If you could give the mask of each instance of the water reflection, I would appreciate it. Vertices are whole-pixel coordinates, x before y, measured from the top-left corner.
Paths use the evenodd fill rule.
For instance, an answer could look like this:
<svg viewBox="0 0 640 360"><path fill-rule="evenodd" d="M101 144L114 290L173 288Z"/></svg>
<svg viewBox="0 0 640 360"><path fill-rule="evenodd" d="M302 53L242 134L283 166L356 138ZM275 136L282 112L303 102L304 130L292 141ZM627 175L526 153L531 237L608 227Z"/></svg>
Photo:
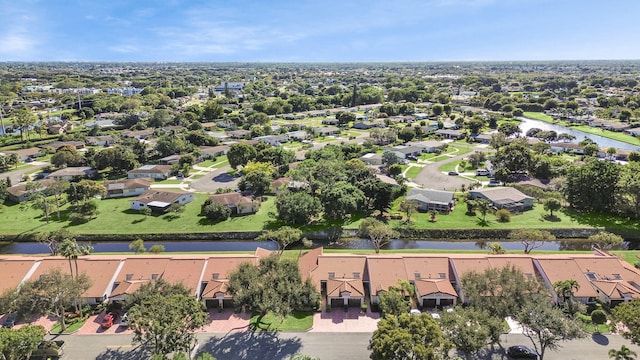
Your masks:
<svg viewBox="0 0 640 360"><path fill-rule="evenodd" d="M248 241L175 241L145 242L147 249L154 245L163 245L166 252L202 252L225 251L254 251L259 247L271 250L277 250L277 245L273 242ZM524 249L524 245L516 241L495 241L491 240L461 241L401 240L393 240L382 249L393 250L416 249L451 250L474 250L485 249L486 245L493 242L499 242L505 250L519 251ZM0 254L49 254L47 246L37 243L10 243L8 244L0 244ZM548 250L552 251L563 250L586 251L591 250L591 243L582 238L560 241L546 242L537 250ZM372 249L370 241L366 239L342 239L338 241L315 241L313 245L333 249ZM129 242L99 242L91 244L95 253L114 252L129 253ZM625 242L622 247L634 250L640 249L640 242ZM290 249L303 249L302 244L297 244Z"/></svg>
<svg viewBox="0 0 640 360"><path fill-rule="evenodd" d="M592 140L600 147L605 148L614 147L619 149L623 149L635 151L640 151L640 147L639 146L607 138L602 136L590 134L585 132L568 127L562 126L524 117L520 117L521 122L520 122L519 127L523 135L532 128L538 128L544 131L554 131L558 133L564 133L572 135L576 138L572 142L581 142L585 137Z"/></svg>

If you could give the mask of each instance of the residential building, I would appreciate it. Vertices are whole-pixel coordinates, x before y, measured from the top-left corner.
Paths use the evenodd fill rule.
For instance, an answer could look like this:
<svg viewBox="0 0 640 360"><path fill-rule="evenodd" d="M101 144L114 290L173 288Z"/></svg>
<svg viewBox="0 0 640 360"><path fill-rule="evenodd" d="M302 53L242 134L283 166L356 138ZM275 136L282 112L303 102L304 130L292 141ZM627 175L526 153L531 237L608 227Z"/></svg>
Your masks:
<svg viewBox="0 0 640 360"><path fill-rule="evenodd" d="M492 206L498 209L506 209L512 212L520 212L532 209L534 198L526 195L514 188L510 187L494 187L492 188L488 188L471 190L470 193L472 199L482 198L488 200Z"/></svg>
<svg viewBox="0 0 640 360"><path fill-rule="evenodd" d="M158 180L163 180L168 178L171 172L171 165L144 165L140 167L129 171L128 170L127 175L129 179L142 178L152 178Z"/></svg>
<svg viewBox="0 0 640 360"><path fill-rule="evenodd" d="M140 210L147 207L153 211L162 212L166 212L172 204L185 205L193 201L193 193L175 190L149 190L131 201L131 209L136 210Z"/></svg>
<svg viewBox="0 0 640 360"><path fill-rule="evenodd" d="M136 178L134 179L117 180L109 181L105 181L104 184L106 191L105 198L110 198L125 197L136 196L140 195L149 190L151 185L152 179L150 178Z"/></svg>
<svg viewBox="0 0 640 360"><path fill-rule="evenodd" d="M405 199L415 202L418 206L418 210L425 211L429 211L434 210L447 213L453 210L455 204L453 192L430 189L425 189L411 188Z"/></svg>
<svg viewBox="0 0 640 360"><path fill-rule="evenodd" d="M46 178L56 180L58 181L63 180L72 181L78 179L91 178L98 174L96 170L90 167L66 167L51 173Z"/></svg>
<svg viewBox="0 0 640 360"><path fill-rule="evenodd" d="M33 182L25 182L17 184L7 188L7 192L8 194L7 198L11 201L15 203L20 203L29 200L31 192L28 189L29 186L34 186L40 189L44 190L57 181L53 179L44 179L39 181Z"/></svg>
<svg viewBox="0 0 640 360"><path fill-rule="evenodd" d="M214 203L218 203L223 204L230 208L233 215L238 215L251 214L255 213L259 210L260 206L260 201L252 196L245 195L239 192L231 192L229 193L215 194L208 196Z"/></svg>

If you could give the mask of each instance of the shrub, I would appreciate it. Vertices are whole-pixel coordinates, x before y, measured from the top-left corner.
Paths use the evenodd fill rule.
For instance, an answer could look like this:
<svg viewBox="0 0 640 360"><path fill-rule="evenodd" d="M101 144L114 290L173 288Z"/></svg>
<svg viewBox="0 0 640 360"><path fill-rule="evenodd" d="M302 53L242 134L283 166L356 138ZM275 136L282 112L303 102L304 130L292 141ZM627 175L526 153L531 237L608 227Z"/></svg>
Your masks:
<svg viewBox="0 0 640 360"><path fill-rule="evenodd" d="M498 221L501 222L509 222L510 220L511 214L509 210L505 209L500 209L496 211L495 215Z"/></svg>
<svg viewBox="0 0 640 360"><path fill-rule="evenodd" d="M365 312L366 313L368 308L367 304L362 304L361 307L362 312Z"/></svg>
<svg viewBox="0 0 640 360"><path fill-rule="evenodd" d="M594 310L591 314L591 320L594 324L598 325L606 323L607 319L607 317L604 311L600 310Z"/></svg>
<svg viewBox="0 0 640 360"><path fill-rule="evenodd" d="M231 209L224 204L212 202L211 199L207 199L201 208L201 214L211 221L217 222L226 220L230 217L231 213Z"/></svg>

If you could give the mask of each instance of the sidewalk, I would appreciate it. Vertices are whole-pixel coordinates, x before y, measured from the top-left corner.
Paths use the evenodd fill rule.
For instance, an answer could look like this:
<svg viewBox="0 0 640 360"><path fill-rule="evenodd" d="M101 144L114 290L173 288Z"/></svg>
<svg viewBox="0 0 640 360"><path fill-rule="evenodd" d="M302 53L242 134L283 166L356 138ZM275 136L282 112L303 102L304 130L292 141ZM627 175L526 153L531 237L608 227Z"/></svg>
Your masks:
<svg viewBox="0 0 640 360"><path fill-rule="evenodd" d="M368 332L372 332L376 330L378 321L380 317L379 313L372 313L370 310L363 314L359 308L349 308L346 313L341 307L328 313L324 311L320 313L314 313L313 317L313 327L309 332Z"/></svg>

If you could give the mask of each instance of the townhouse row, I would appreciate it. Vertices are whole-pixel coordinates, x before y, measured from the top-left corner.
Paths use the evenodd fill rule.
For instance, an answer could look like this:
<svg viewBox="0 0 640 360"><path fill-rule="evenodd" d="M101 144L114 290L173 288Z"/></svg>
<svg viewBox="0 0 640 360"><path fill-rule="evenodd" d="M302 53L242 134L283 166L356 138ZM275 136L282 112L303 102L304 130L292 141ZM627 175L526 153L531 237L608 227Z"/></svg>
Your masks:
<svg viewBox="0 0 640 360"><path fill-rule="evenodd" d="M467 301L460 280L468 273L513 266L521 270L525 276L542 282L553 293L555 303L560 301L553 290L553 282L572 279L577 281L579 286L575 293L576 300L587 303L598 300L613 305L640 297L640 271L617 257L597 249L593 254L518 255L454 254L385 254L379 255L324 253L322 247L304 252L298 259L303 279L310 278L330 306L360 306L366 303L376 304L381 293L402 280L414 285L420 307L427 309L451 306ZM194 297L203 300L208 308L232 308L233 300L227 289L229 274L244 262L258 264L261 258L271 255L270 251L258 247L254 254L132 255L91 255L78 257L78 272L87 274L92 280L92 285L83 296L84 303L91 304L122 301L143 284L161 278L170 283L183 283ZM56 268L64 272L70 272L69 260L62 257L7 256L0 257L1 293L28 280L34 280Z"/></svg>

